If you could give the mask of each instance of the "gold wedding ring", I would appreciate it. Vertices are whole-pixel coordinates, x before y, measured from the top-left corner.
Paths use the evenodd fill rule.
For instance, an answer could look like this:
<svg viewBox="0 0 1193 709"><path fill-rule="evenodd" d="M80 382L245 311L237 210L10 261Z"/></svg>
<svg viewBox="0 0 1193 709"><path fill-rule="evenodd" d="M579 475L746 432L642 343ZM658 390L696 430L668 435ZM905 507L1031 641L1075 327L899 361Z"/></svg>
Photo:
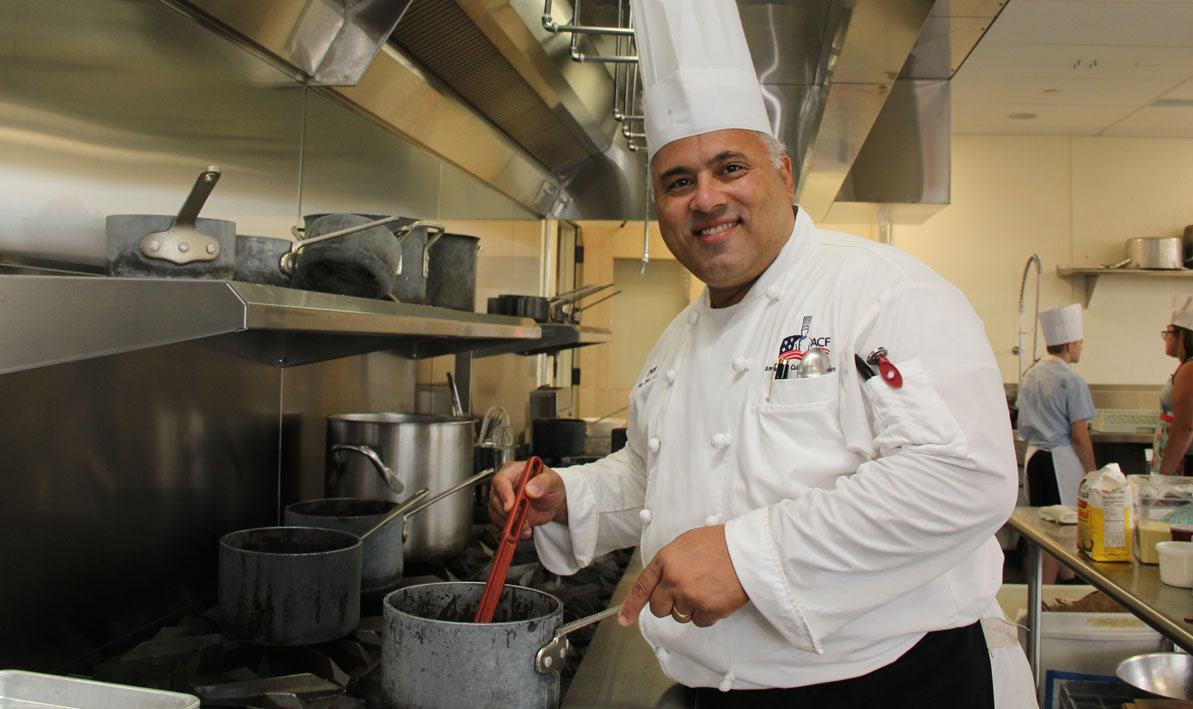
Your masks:
<svg viewBox="0 0 1193 709"><path fill-rule="evenodd" d="M681 623L689 623L692 619L692 613L683 613L679 611L674 606L669 614L678 622Z"/></svg>

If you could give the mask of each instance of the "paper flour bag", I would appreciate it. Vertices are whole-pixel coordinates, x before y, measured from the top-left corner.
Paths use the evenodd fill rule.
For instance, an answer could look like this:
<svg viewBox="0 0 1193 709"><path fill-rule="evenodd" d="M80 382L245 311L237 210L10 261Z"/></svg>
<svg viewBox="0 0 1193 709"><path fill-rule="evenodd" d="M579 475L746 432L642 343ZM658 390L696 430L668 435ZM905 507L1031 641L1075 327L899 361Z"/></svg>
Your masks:
<svg viewBox="0 0 1193 709"><path fill-rule="evenodd" d="M1131 556L1131 518L1132 498L1130 486L1117 463L1110 463L1100 469L1087 474L1080 485L1078 504L1078 548L1095 561L1129 561Z"/></svg>

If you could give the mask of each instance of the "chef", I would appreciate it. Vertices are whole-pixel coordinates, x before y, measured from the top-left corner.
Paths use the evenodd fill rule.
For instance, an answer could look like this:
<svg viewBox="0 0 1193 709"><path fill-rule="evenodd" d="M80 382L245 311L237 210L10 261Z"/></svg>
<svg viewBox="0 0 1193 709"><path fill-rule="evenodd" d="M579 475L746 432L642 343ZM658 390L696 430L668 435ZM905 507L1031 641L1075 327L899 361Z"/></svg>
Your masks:
<svg viewBox="0 0 1193 709"><path fill-rule="evenodd" d="M1000 374L980 321L958 290L908 254L864 239L817 229L794 201L791 161L774 139L733 0L635 0L633 8L643 78L651 179L661 232L670 251L708 288L663 331L632 388L626 448L591 464L543 472L526 485L535 546L546 567L569 575L609 550L639 545L646 566L621 609L621 624L637 623L664 673L695 692L697 706L1035 707L1028 664L994 598L1001 583L1002 553L994 535L1012 511L1017 490L1015 457ZM495 475L489 511L500 524L509 512L518 463ZM808 357L827 363L801 376L800 366L778 367Z"/></svg>
<svg viewBox="0 0 1193 709"><path fill-rule="evenodd" d="M1072 371L1070 365L1079 362L1083 349L1082 305L1076 303L1039 312L1039 320L1048 354L1024 374L1017 397L1019 435L1028 443L1025 459L1030 505L1037 506L1060 504L1076 507L1080 484L1086 473L1097 469L1087 423L1096 413L1088 386L1081 376Z"/></svg>

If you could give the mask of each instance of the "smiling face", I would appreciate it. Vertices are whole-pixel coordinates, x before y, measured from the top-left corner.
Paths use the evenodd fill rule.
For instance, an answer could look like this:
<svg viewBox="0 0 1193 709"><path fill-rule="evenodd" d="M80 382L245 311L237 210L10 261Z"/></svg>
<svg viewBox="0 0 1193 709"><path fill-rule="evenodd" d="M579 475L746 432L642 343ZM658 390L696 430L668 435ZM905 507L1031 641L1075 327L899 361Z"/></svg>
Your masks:
<svg viewBox="0 0 1193 709"><path fill-rule="evenodd" d="M684 266L707 285L714 308L738 303L757 279L773 261L793 230L795 216L793 211L794 189L790 159L784 154L776 168L759 134L748 130L720 130L674 141L658 150L651 162L651 174L661 233L668 248Z"/></svg>

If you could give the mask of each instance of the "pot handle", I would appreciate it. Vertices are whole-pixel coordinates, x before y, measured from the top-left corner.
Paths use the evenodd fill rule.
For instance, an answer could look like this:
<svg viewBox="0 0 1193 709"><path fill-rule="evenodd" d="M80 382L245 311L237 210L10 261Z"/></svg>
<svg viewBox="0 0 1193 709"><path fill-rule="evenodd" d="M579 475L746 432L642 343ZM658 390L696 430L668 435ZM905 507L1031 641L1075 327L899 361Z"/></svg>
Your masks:
<svg viewBox="0 0 1193 709"><path fill-rule="evenodd" d="M332 458L338 460L335 455L340 451L351 451L362 455L370 460L389 488L396 493L401 493L406 486L395 473L385 464L377 453L370 447L366 445L357 445L338 443L331 447Z"/></svg>
<svg viewBox="0 0 1193 709"><path fill-rule="evenodd" d="M196 261L211 261L219 257L220 247L218 240L196 230L198 215L222 174L218 166L207 166L200 174L174 220L166 230L146 235L139 245L140 252L145 258L169 261L178 264L184 264Z"/></svg>
<svg viewBox="0 0 1193 709"><path fill-rule="evenodd" d="M456 485L440 493L418 506L408 511L403 521L402 537L404 542L407 538L408 532L406 524L411 516L425 509L431 505L459 491L483 482L493 476L496 471L494 468L488 468Z"/></svg>
<svg viewBox="0 0 1193 709"><path fill-rule="evenodd" d="M430 248L445 234L445 229L442 225L425 222L421 223L427 225L428 233L429 237L424 247L422 263L422 276L425 280L429 275Z"/></svg>
<svg viewBox="0 0 1193 709"><path fill-rule="evenodd" d="M280 262L280 270L287 275L293 275L298 253L303 247L323 241L344 236L375 227L385 225L404 218L396 215L309 238L304 238L305 230L297 225L290 228L296 240L293 245L291 251L282 256ZM400 243L407 237L411 229L406 229L406 231L396 235ZM400 274L401 266L399 259L398 271ZM415 222L415 224L425 224L425 222Z"/></svg>
<svg viewBox="0 0 1193 709"><path fill-rule="evenodd" d="M429 494L429 488L421 488L401 503L362 533L358 535L362 541L395 518L404 513L411 507L418 503L424 497Z"/></svg>
<svg viewBox="0 0 1193 709"><path fill-rule="evenodd" d="M535 659L535 669L538 674L560 673L563 668L566 653L569 647L569 642L566 637L570 633L592 624L599 622L618 613L621 609L619 605L607 609L565 625L558 629L551 640L537 652Z"/></svg>

